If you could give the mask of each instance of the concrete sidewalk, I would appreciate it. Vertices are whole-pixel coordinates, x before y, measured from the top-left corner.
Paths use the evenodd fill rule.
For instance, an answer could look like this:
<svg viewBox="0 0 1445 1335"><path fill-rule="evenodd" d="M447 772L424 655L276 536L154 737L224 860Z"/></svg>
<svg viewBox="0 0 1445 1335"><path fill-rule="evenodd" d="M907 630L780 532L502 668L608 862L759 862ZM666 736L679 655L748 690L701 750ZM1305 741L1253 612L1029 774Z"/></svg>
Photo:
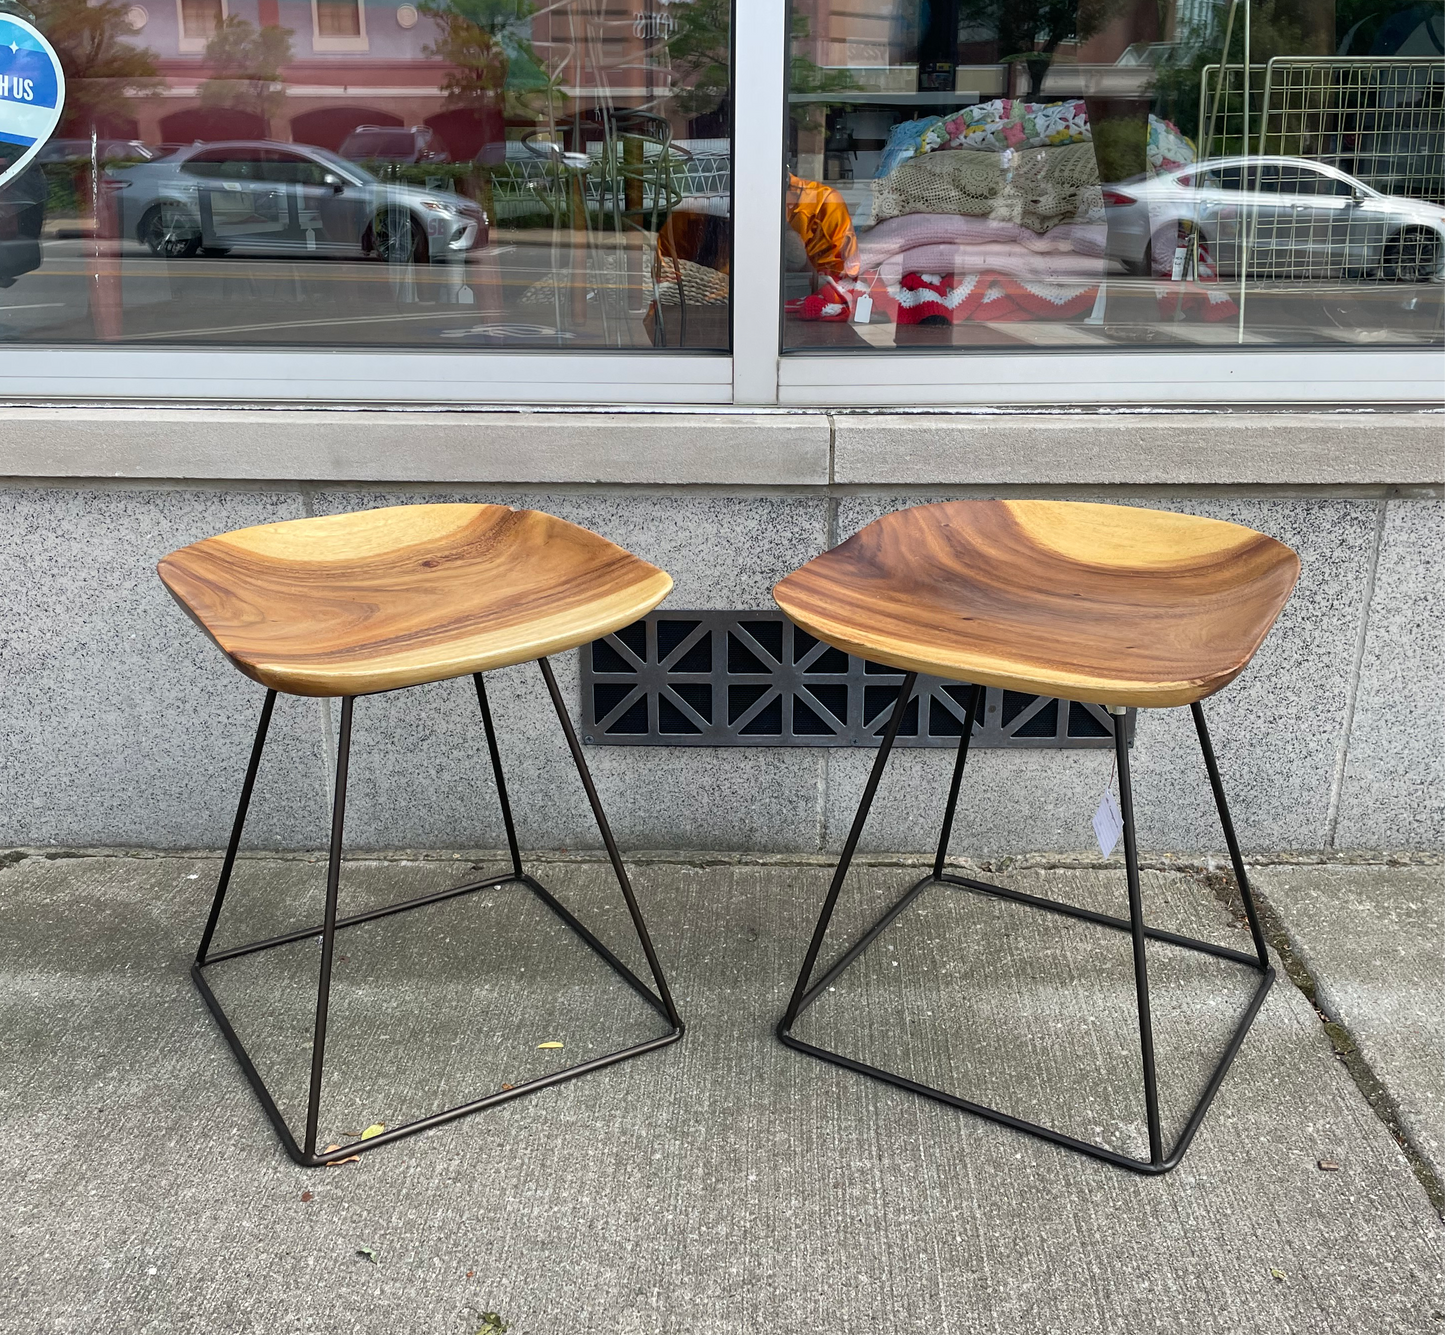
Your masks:
<svg viewBox="0 0 1445 1335"><path fill-rule="evenodd" d="M472 1335L495 1310L517 1335L841 1335L862 1332L1025 1335L1445 1332L1445 1230L1404 1153L1366 1101L1305 994L1281 975L1182 1168L1164 1179L1139 1178L783 1049L773 1036L828 878L818 866L642 863L637 888L690 1032L680 1044L385 1148L338 1169L299 1170L286 1159L186 973L219 866L216 858L30 855L0 870L0 1114L6 1127L3 1332L353 1332L380 1335ZM803 1035L1133 1153L1143 1148L1137 1033L1127 937L961 892L931 889L799 1023ZM658 1020L524 891L508 886L346 931L339 944L322 1136L334 1141L552 1070L658 1031ZM1321 1003L1335 1004L1425 1142L1445 1079L1401 1032L1439 998L1426 938L1439 906L1438 868L1261 871L1260 883L1315 974ZM1165 1121L1176 1129L1250 992L1250 975L1216 960L1150 945ZM217 968L215 984L297 1125L304 1091L317 947L309 941ZM223 945L318 920L320 862L243 859L218 942ZM1200 876L1153 871L1143 885L1151 923L1247 948L1247 935ZM642 964L605 866L573 860L536 870L634 968ZM465 861L348 863L342 887L347 910L432 890L472 875ZM1331 919L1324 904L1382 904L1425 997L1380 1003L1380 953L1364 947L1370 914ZM1032 892L1120 912L1124 890L1118 870L1034 869L997 878ZM839 912L845 937L921 872L860 866Z"/></svg>

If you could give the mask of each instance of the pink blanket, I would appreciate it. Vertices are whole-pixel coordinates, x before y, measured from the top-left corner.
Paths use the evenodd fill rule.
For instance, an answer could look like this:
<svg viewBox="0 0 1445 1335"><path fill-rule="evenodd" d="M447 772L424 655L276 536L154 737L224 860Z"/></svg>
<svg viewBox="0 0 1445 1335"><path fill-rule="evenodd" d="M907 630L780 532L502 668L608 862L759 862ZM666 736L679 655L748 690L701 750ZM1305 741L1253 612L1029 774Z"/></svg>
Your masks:
<svg viewBox="0 0 1445 1335"><path fill-rule="evenodd" d="M1106 262L1102 257L1068 252L1040 253L1017 242L990 242L982 244L960 245L934 244L914 247L889 256L875 268L879 278L887 286L896 286L905 274L934 275L991 272L1013 276L1025 281L1053 283L1096 283L1105 276Z"/></svg>
<svg viewBox="0 0 1445 1335"><path fill-rule="evenodd" d="M908 214L883 221L860 237L860 259L864 269L878 269L888 258L901 252L928 246L969 246L993 242L1014 243L1038 254L1067 252L1102 257L1106 250L1107 233L1104 224L1061 223L1042 235L1013 222L953 214Z"/></svg>

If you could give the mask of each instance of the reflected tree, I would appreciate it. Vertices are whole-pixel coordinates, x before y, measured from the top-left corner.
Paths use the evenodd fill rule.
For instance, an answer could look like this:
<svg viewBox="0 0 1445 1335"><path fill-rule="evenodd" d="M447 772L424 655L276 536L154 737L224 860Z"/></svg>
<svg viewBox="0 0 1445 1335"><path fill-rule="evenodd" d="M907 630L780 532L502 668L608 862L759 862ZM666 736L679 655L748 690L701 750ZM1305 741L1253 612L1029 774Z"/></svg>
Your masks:
<svg viewBox="0 0 1445 1335"><path fill-rule="evenodd" d="M422 48L424 56L446 62L450 67L440 84L448 109L468 109L481 113L500 109L507 93L520 95L552 89L553 81L548 77L527 34L531 20L539 11L533 0L423 0L418 9L435 23L438 39Z"/></svg>
<svg viewBox="0 0 1445 1335"><path fill-rule="evenodd" d="M1041 97L1043 80L1056 55L1059 46L1068 42L1083 42L1100 33L1132 0L964 0L959 13L964 26L996 32L1000 61L1025 65L1029 79L1029 98Z"/></svg>
<svg viewBox="0 0 1445 1335"><path fill-rule="evenodd" d="M205 56L211 75L200 85L199 96L202 107L238 109L259 117L270 135L272 119L280 115L286 101L282 72L293 56L292 29L269 24L258 28L247 20L232 15L223 19L206 45Z"/></svg>
<svg viewBox="0 0 1445 1335"><path fill-rule="evenodd" d="M65 137L87 137L95 128L100 134L130 137L135 97L158 90L163 81L158 76L155 53L128 40L134 34L127 17L128 4L105 0L36 0L29 7L35 25L56 48L66 80L66 107L61 132ZM5 7L23 16L27 13L19 5Z"/></svg>

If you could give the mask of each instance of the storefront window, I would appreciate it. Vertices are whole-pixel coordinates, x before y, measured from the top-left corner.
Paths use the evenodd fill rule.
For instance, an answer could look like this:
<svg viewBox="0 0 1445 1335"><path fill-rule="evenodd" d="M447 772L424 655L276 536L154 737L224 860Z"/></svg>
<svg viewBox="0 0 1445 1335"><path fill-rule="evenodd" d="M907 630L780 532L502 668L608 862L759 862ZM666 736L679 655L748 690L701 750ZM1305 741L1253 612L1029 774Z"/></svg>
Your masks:
<svg viewBox="0 0 1445 1335"><path fill-rule="evenodd" d="M0 10L31 22L57 48L67 83L62 119L34 157L0 184L0 339L7 342L452 349L728 349L731 255L731 17L727 0L634 0L630 8L598 0L153 0L0 0ZM0 136L0 174L28 150Z"/></svg>
<svg viewBox="0 0 1445 1335"><path fill-rule="evenodd" d="M1276 345L1425 344L1441 342L1445 237L1445 8L1409 0L957 0L794 0L791 19L783 347L795 349Z"/></svg>

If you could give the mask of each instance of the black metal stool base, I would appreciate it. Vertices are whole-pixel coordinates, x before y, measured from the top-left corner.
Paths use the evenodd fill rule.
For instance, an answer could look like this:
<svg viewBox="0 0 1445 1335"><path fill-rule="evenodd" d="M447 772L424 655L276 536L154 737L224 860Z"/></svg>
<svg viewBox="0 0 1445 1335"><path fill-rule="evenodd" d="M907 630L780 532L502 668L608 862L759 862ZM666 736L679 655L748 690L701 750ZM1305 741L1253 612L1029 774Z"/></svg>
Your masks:
<svg viewBox="0 0 1445 1335"><path fill-rule="evenodd" d="M1192 704L1194 720L1255 947L1252 954L1147 926L1143 921L1129 764L1122 712L1114 715L1130 908L1129 918L1112 916L944 871L944 863L975 718L981 701L982 687L974 687L959 748L933 871L910 887L815 983L809 983L839 895L915 682L911 674L902 686L821 913L790 1004L776 1031L781 1042L790 1048L1113 1165L1143 1174L1162 1175L1180 1164L1275 979L1235 835L1201 706ZM926 890L933 886L955 887L1129 934L1132 938L1150 1158L1133 1157L929 1086L799 1039L791 1031L799 1016ZM1144 943L1153 940L1236 963L1260 975L1260 981L1176 1143L1166 1153L1162 1141Z"/></svg>
<svg viewBox="0 0 1445 1335"><path fill-rule="evenodd" d="M474 677L507 836L512 869L505 873L344 917L337 916L346 788L354 697L344 697L339 738L325 917L321 924L218 952L209 950L233 869L277 693L268 690L217 890L191 975L290 1158L300 1166L313 1167L333 1163L678 1041L686 1031L673 1002L549 663L544 658L538 662L595 816L657 990L648 987L539 881L523 870L491 715L481 674ZM517 883L532 892L668 1024L667 1031L651 1039L386 1130L371 1137L317 1153L317 1139L334 942L337 931L479 891ZM204 975L207 967L319 936L322 950L306 1129L299 1141L289 1126Z"/></svg>

